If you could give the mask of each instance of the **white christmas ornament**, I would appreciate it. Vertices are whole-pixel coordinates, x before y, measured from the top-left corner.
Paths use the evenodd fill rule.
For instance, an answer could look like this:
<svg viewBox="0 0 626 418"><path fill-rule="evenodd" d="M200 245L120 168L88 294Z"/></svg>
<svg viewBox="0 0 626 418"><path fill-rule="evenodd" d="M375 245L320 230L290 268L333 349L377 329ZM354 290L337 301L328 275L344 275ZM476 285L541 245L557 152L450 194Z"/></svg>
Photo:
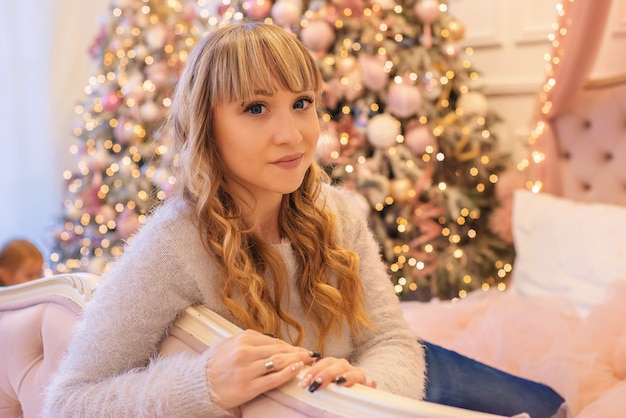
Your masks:
<svg viewBox="0 0 626 418"><path fill-rule="evenodd" d="M161 114L161 110L158 105L153 102L154 101L149 100L142 104L140 108L140 112L142 119L151 122L156 120Z"/></svg>
<svg viewBox="0 0 626 418"><path fill-rule="evenodd" d="M420 91L416 86L406 83L393 83L389 86L387 101L387 110L395 116L402 118L406 118L415 114L418 112L422 105L422 96Z"/></svg>
<svg viewBox="0 0 626 418"><path fill-rule="evenodd" d="M457 103L457 107L463 110L466 115L485 117L489 110L489 105L487 99L484 94L476 91L472 91L464 94L460 96Z"/></svg>
<svg viewBox="0 0 626 418"><path fill-rule="evenodd" d="M290 27L298 22L302 14L302 8L300 2L295 0L280 0L274 4L271 9L271 17L277 25L285 27Z"/></svg>
<svg viewBox="0 0 626 418"><path fill-rule="evenodd" d="M316 148L316 157L321 161L326 163L331 162L333 158L333 154L338 154L340 150L340 144L338 139L335 134L325 131L320 134Z"/></svg>
<svg viewBox="0 0 626 418"><path fill-rule="evenodd" d="M158 25L153 25L146 31L145 35L145 39L146 43L151 50L157 50L162 49L165 43L166 34L166 30L162 25L156 24Z"/></svg>
<svg viewBox="0 0 626 418"><path fill-rule="evenodd" d="M366 135L369 142L374 146L378 148L385 149L397 144L396 138L401 132L401 125L399 121L388 113L382 113L371 118L368 122L366 130Z"/></svg>

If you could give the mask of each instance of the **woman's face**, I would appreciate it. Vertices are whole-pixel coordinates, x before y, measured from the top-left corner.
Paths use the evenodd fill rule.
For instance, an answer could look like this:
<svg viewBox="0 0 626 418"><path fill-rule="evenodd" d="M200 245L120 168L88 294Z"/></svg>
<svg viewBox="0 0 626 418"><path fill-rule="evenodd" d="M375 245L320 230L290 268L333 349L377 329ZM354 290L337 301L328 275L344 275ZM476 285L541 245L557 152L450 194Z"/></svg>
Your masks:
<svg viewBox="0 0 626 418"><path fill-rule="evenodd" d="M314 101L316 93L308 91L294 93L286 90L276 90L273 95L259 90L253 98L244 102L234 102L216 106L214 110L214 135L219 152L229 173L248 188L258 201L273 201L280 200L284 194L292 193L300 186L307 170L313 161L319 134L319 124Z"/></svg>

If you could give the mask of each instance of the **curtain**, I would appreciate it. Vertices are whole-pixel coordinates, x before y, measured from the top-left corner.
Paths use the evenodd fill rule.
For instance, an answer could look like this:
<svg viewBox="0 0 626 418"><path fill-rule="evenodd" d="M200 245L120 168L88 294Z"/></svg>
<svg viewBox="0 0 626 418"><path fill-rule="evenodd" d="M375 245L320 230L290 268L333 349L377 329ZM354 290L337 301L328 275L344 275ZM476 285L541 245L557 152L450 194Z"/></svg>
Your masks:
<svg viewBox="0 0 626 418"><path fill-rule="evenodd" d="M62 198L65 187L62 176L63 171L72 168L73 162L68 150L73 141L72 130L74 114L73 108L84 97L83 90L87 84L91 64L87 50L98 28L98 17L108 12L108 0L41 0L35 3L7 0L0 0L0 78L2 85L0 92L0 245L10 238L20 236L31 240L46 252L52 239L51 230L58 220L62 207Z"/></svg>
<svg viewBox="0 0 626 418"><path fill-rule="evenodd" d="M541 189L558 195L562 193L557 161L559 157L553 122L566 110L567 106L587 82L602 41L612 0L563 0L558 9L558 15L550 57L550 61L547 66L546 81L539 95L536 113L537 125L530 138L531 152L531 163L529 174L531 180L541 179L542 183ZM549 164L541 164L547 160L552 162Z"/></svg>

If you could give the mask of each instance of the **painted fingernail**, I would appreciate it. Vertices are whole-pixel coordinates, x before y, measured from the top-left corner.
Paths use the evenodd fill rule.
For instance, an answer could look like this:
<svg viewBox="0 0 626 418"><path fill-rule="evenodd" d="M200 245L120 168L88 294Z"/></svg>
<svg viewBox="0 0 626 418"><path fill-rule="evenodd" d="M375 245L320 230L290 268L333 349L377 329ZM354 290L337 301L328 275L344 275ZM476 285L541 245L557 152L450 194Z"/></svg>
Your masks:
<svg viewBox="0 0 626 418"><path fill-rule="evenodd" d="M321 378L314 379L316 380L312 382L308 388L308 391L312 393L316 391L321 385L322 384L322 380Z"/></svg>
<svg viewBox="0 0 626 418"><path fill-rule="evenodd" d="M291 370L294 372L299 370L303 367L304 363L302 362L297 362L291 366Z"/></svg>
<svg viewBox="0 0 626 418"><path fill-rule="evenodd" d="M316 351L309 351L309 355L310 357L318 359L321 358L321 353L320 353Z"/></svg>
<svg viewBox="0 0 626 418"><path fill-rule="evenodd" d="M310 374L306 374L303 379L300 381L299 386L303 388L308 386L312 379L312 375Z"/></svg>
<svg viewBox="0 0 626 418"><path fill-rule="evenodd" d="M339 385L344 383L346 382L346 378L343 376L337 376L339 377L335 378L334 382Z"/></svg>

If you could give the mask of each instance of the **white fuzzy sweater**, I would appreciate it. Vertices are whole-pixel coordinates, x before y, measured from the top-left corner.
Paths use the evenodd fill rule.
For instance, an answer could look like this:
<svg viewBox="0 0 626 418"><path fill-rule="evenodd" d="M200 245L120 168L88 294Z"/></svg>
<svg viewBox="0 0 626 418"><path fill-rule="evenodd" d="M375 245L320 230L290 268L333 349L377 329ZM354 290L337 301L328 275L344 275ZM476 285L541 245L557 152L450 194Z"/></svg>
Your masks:
<svg viewBox="0 0 626 418"><path fill-rule="evenodd" d="M204 250L189 210L182 201L173 200L160 207L135 236L113 268L102 276L99 289L85 310L84 318L78 325L66 356L47 391L44 417L215 417L224 415L225 411L212 404L210 397L211 388L205 374L205 366L211 350L199 355L184 353L168 357L157 357L159 345L180 312L190 305L202 303L231 321L237 323L224 307L213 286L217 268ZM327 205L338 214L337 227L345 245L358 253L368 312L376 328L357 340L349 332L349 327L345 326L339 339L334 334L327 339L325 356L343 357L362 369L369 378L377 381L379 389L417 399L423 397L425 382L425 365L423 349L403 319L398 300L380 257L378 245L369 230L365 219L346 192L327 185L322 193ZM315 326L307 319L298 298L292 298L287 311L304 325L305 330L314 330ZM289 242L275 245L285 259L295 289L295 258ZM315 332L307 332L301 346L313 350L317 347Z"/></svg>

